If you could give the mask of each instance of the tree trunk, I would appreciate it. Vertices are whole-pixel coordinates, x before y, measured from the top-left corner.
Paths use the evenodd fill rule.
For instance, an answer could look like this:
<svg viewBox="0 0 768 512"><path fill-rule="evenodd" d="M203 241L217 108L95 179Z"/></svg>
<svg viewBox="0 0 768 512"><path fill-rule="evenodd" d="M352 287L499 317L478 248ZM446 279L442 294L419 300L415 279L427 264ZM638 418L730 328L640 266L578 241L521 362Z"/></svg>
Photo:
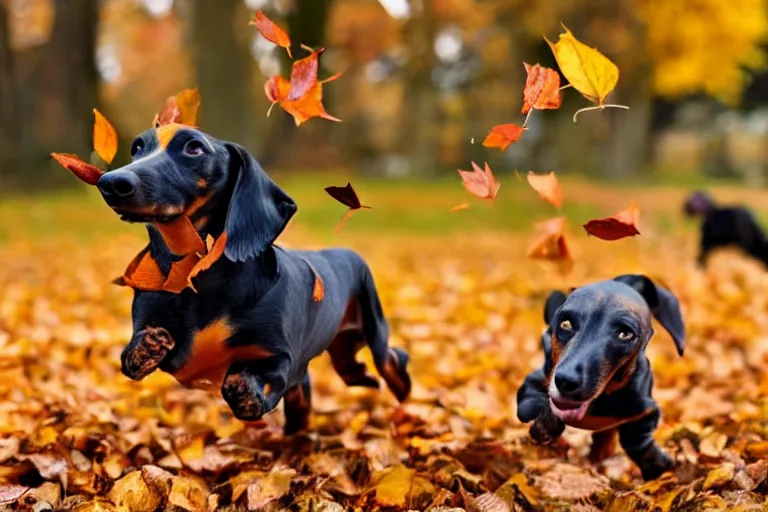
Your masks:
<svg viewBox="0 0 768 512"><path fill-rule="evenodd" d="M98 0L54 0L55 20L49 41L40 51L39 58L27 83L16 85L20 103L18 112L21 122L20 165L17 177L22 184L34 183L35 188L74 183L66 174L58 171L43 174L50 152L69 152L78 154L86 159L92 150L92 138L93 108L98 107L98 95L97 91L98 75L95 62L95 49L98 26Z"/></svg>
<svg viewBox="0 0 768 512"><path fill-rule="evenodd" d="M196 85L201 92L202 102L198 123L207 132L217 138L238 143L250 151L256 151L258 141L255 131L253 96L253 59L246 43L239 41L236 36L238 24L246 28L249 20L244 16L236 16L245 12L240 10L242 0L193 0L193 39L194 62L196 67Z"/></svg>
<svg viewBox="0 0 768 512"><path fill-rule="evenodd" d="M16 165L19 136L19 121L16 102L16 89L13 56L10 44L10 24L8 8L6 3L0 1L0 191L2 187L6 177Z"/></svg>
<svg viewBox="0 0 768 512"><path fill-rule="evenodd" d="M629 87L612 96L611 100L631 106L629 110L610 109L601 113L609 116L612 136L610 137L604 160L605 165L603 175L608 178L615 179L635 176L650 162L652 150L650 143L651 115L652 111L650 94L640 83L635 86Z"/></svg>

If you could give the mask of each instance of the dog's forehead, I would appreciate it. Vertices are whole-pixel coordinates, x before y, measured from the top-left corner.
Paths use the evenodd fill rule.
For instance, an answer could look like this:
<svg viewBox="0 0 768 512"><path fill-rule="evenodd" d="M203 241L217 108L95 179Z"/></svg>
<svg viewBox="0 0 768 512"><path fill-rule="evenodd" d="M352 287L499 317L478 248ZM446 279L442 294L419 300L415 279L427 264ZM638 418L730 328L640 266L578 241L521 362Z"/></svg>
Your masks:
<svg viewBox="0 0 768 512"><path fill-rule="evenodd" d="M627 284L616 281L610 280L590 284L575 289L567 298L566 304L575 305L582 307L598 308L613 307L626 311L631 311L643 316L650 315L648 305L639 292Z"/></svg>
<svg viewBox="0 0 768 512"><path fill-rule="evenodd" d="M210 137L195 127L191 126L174 123L163 125L157 127L149 128L137 136L137 138L143 138L148 145L161 150L165 150L170 142L180 133L192 133L201 135L202 140L209 141Z"/></svg>

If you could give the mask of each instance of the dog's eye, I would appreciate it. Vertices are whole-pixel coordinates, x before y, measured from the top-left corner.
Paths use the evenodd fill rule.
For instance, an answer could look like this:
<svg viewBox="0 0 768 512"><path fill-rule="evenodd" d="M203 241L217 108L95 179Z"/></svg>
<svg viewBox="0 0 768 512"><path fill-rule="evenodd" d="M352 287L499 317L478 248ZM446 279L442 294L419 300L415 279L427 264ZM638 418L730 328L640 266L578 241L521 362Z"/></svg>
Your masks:
<svg viewBox="0 0 768 512"><path fill-rule="evenodd" d="M573 330L573 327L571 321L566 319L560 322L559 327L561 330L569 332Z"/></svg>
<svg viewBox="0 0 768 512"><path fill-rule="evenodd" d="M634 338L634 333L631 331L627 329L620 329L617 336L619 340L624 341L629 341Z"/></svg>
<svg viewBox="0 0 768 512"><path fill-rule="evenodd" d="M130 156L133 157L142 150L144 149L144 142L140 139L136 139L132 144L130 150Z"/></svg>
<svg viewBox="0 0 768 512"><path fill-rule="evenodd" d="M195 140L189 140L185 145L183 150L186 155L191 156L198 156L204 154L204 147L201 141Z"/></svg>

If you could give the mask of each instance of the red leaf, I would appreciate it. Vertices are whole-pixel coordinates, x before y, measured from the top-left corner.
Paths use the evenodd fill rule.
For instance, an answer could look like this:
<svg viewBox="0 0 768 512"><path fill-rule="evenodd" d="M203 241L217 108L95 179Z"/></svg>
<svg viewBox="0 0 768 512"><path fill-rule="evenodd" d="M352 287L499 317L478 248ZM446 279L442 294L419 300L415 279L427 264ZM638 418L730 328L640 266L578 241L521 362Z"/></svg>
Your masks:
<svg viewBox="0 0 768 512"><path fill-rule="evenodd" d="M288 34L279 27L260 10L256 12L255 17L249 24L251 25L255 25L257 29L265 39L281 47L285 48L288 53L289 57L292 57L290 48L291 42Z"/></svg>
<svg viewBox="0 0 768 512"><path fill-rule="evenodd" d="M559 209L562 205L563 201L563 193L558 180L557 179L553 171L546 175L536 175L533 171L529 171L527 178L529 183L539 194L543 199L549 202Z"/></svg>
<svg viewBox="0 0 768 512"><path fill-rule="evenodd" d="M614 241L622 238L639 235L637 227L639 220L640 211L636 203L633 201L628 208L608 218L592 220L583 225L586 232L590 235L608 241Z"/></svg>
<svg viewBox="0 0 768 512"><path fill-rule="evenodd" d="M547 221L536 223L534 227L539 235L528 252L528 257L532 259L536 259L553 261L558 263L560 271L564 274L570 273L573 267L573 259L567 245L564 232L566 223L566 217L558 217Z"/></svg>
<svg viewBox="0 0 768 512"><path fill-rule="evenodd" d="M96 185L103 172L98 168L80 159L77 155L64 153L51 153L51 157L81 180L91 185Z"/></svg>
<svg viewBox="0 0 768 512"><path fill-rule="evenodd" d="M561 105L560 75L553 69L543 67L538 64L531 66L527 63L523 63L527 73L526 81L523 93L523 101L522 114L528 113L532 108L537 110L550 109L558 109Z"/></svg>
<svg viewBox="0 0 768 512"><path fill-rule="evenodd" d="M525 130L524 127L514 124L504 124L500 125L494 126L489 134L483 142L483 146L490 148L499 148L504 151L513 143L517 141Z"/></svg>
<svg viewBox="0 0 768 512"><path fill-rule="evenodd" d="M368 208L372 207L362 205L356 193L349 182L344 187L332 186L326 187L325 190L330 196L351 209Z"/></svg>
<svg viewBox="0 0 768 512"><path fill-rule="evenodd" d="M295 101L301 98L311 89L318 83L319 57L324 51L324 47L313 52L307 57L294 62L292 66L290 78L290 90L287 99L289 101Z"/></svg>
<svg viewBox="0 0 768 512"><path fill-rule="evenodd" d="M500 184L496 179L486 161L484 171L472 161L473 171L469 171L457 170L467 191L480 198L494 200L497 195L500 188Z"/></svg>

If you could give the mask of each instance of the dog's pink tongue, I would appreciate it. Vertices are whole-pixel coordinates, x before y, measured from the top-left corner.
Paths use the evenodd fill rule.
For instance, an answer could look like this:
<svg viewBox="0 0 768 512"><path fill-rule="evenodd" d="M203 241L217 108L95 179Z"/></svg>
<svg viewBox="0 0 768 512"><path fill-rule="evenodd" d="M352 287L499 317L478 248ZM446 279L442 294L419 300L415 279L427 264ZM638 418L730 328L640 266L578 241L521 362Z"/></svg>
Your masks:
<svg viewBox="0 0 768 512"><path fill-rule="evenodd" d="M578 408L568 409L560 409L550 400L551 407L554 414L566 423L577 423L583 420L586 415L589 406L589 402L585 401Z"/></svg>

